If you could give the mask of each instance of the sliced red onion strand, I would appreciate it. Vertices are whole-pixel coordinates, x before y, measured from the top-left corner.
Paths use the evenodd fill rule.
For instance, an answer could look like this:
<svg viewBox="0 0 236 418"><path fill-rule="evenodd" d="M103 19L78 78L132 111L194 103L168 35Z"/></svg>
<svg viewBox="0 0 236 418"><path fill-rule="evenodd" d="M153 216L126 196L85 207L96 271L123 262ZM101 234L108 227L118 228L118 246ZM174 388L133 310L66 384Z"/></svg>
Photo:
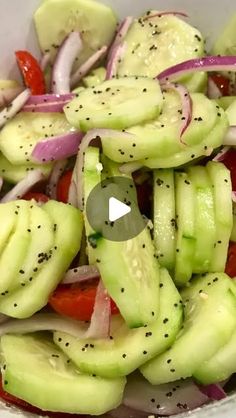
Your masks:
<svg viewBox="0 0 236 418"><path fill-rule="evenodd" d="M186 87L180 84L166 83L162 84L161 83L162 89L170 90L169 89L176 91L180 97L181 101L182 111L181 116L182 124L181 122L180 137L180 142L184 143L181 139L182 136L188 127L192 119L192 100L190 95Z"/></svg>
<svg viewBox="0 0 236 418"><path fill-rule="evenodd" d="M78 267L77 267L73 269L70 269L66 274L62 282L62 284L69 284L80 283L88 281L100 277L100 274L96 266L90 265L86 265Z"/></svg>
<svg viewBox="0 0 236 418"><path fill-rule="evenodd" d="M129 377L124 391L123 404L128 407L136 410L146 412L150 414L165 415L174 415L185 411L192 410L208 402L208 396L202 393L196 384L190 379L178 381L166 384L153 386L139 374L135 373ZM155 399L155 402L152 402L151 399Z"/></svg>
<svg viewBox="0 0 236 418"><path fill-rule="evenodd" d="M236 191L232 191L231 197L232 195L232 200L235 204L236 202Z"/></svg>
<svg viewBox="0 0 236 418"><path fill-rule="evenodd" d="M10 319L10 317L6 315L1 313L0 316L0 325L6 322Z"/></svg>
<svg viewBox="0 0 236 418"><path fill-rule="evenodd" d="M79 32L71 32L59 48L53 68L52 75L52 92L58 94L65 94L70 92L70 77L73 65L76 58L80 52L82 48L82 42L81 37Z"/></svg>
<svg viewBox="0 0 236 418"><path fill-rule="evenodd" d="M141 19L143 20L143 21L151 19L157 17L161 17L166 15L170 15L179 16L187 18L189 16L185 13L183 12L173 11L169 11L159 12L151 11L153 12Z"/></svg>
<svg viewBox="0 0 236 418"><path fill-rule="evenodd" d="M213 158L213 161L219 162L224 161L225 158L230 149L230 147L226 146L224 147L223 147L221 151Z"/></svg>
<svg viewBox="0 0 236 418"><path fill-rule="evenodd" d="M74 169L71 183L69 188L68 199L68 203L75 207L78 207L77 191L77 187L76 182L73 177L74 175L75 170Z"/></svg>
<svg viewBox="0 0 236 418"><path fill-rule="evenodd" d="M112 55L115 48L123 42L130 28L133 23L134 19L132 16L128 16L122 21L117 31L117 34L110 48L108 56L108 60L110 60L111 56Z"/></svg>
<svg viewBox="0 0 236 418"><path fill-rule="evenodd" d="M0 89L0 107L4 107L6 106L20 94L24 89L24 88L20 86L18 87L4 89Z"/></svg>
<svg viewBox="0 0 236 418"><path fill-rule="evenodd" d="M0 201L0 203L5 203L16 200L21 198L36 184L41 181L45 179L45 177L41 171L39 170L35 170L28 173L25 178L15 185L12 190L5 195Z"/></svg>
<svg viewBox="0 0 236 418"><path fill-rule="evenodd" d="M0 128L1 128L6 124L8 120L12 119L22 108L28 99L30 97L31 93L29 89L26 89L21 93L5 108L0 112Z"/></svg>
<svg viewBox="0 0 236 418"><path fill-rule="evenodd" d="M225 136L223 141L223 145L230 146L236 146L236 126L230 126Z"/></svg>
<svg viewBox="0 0 236 418"><path fill-rule="evenodd" d="M47 68L50 63L50 53L45 53L42 57L40 61L40 66L42 71L44 72Z"/></svg>
<svg viewBox="0 0 236 418"><path fill-rule="evenodd" d="M82 65L78 69L71 77L71 81L70 82L71 88L77 87L76 86L82 78L86 76L95 65L104 57L108 50L107 46L103 46L102 48L97 51Z"/></svg>
<svg viewBox="0 0 236 418"><path fill-rule="evenodd" d="M117 408L109 412L109 415L105 415L104 418L110 417L111 416L113 418L148 418L149 414L141 411L139 411L129 408L126 406L122 404Z"/></svg>
<svg viewBox="0 0 236 418"><path fill-rule="evenodd" d="M106 80L109 80L117 76L117 69L119 62L121 59L125 51L125 45L124 43L119 45L114 48L107 65Z"/></svg>
<svg viewBox="0 0 236 418"><path fill-rule="evenodd" d="M220 90L214 81L211 77L208 77L208 82L207 95L209 99L217 99L223 96Z"/></svg>
<svg viewBox="0 0 236 418"><path fill-rule="evenodd" d="M56 162L53 168L49 181L47 188L46 187L47 194L50 198L56 200L57 198L57 185L60 178L66 166L68 161L66 160L62 160L57 162Z"/></svg>
<svg viewBox="0 0 236 418"><path fill-rule="evenodd" d="M199 386L199 388L201 391L201 392L207 396L212 400L221 400L226 398L227 396L227 395L220 384L209 384L211 385L203 386Z"/></svg>
<svg viewBox="0 0 236 418"><path fill-rule="evenodd" d="M25 112L63 112L63 110L64 106L72 100L75 96L75 95L71 93L69 94L61 94L63 95L55 94L50 94L42 95L30 96L29 100L27 102L24 106L22 110Z"/></svg>
<svg viewBox="0 0 236 418"><path fill-rule="evenodd" d="M110 329L111 305L110 298L103 284L102 280L100 280L97 289L94 307L93 313L91 318L91 322L88 330L86 333L86 338L94 338L99 339L104 338L108 338Z"/></svg>
<svg viewBox="0 0 236 418"><path fill-rule="evenodd" d="M206 71L206 72L213 71L236 71L236 56L206 56L208 57L197 58L186 61L173 66L165 70L158 75L157 78L160 82L164 82L169 81L169 82L174 81L179 78L195 72Z"/></svg>
<svg viewBox="0 0 236 418"><path fill-rule="evenodd" d="M32 156L36 162L45 163L53 161L61 160L72 156L77 154L79 145L80 144L84 134L76 131L71 131L73 132L68 132L58 136L48 138L41 141L37 143L32 152Z"/></svg>
<svg viewBox="0 0 236 418"><path fill-rule="evenodd" d="M131 174L140 169L143 167L143 164L137 161L137 162L126 163L122 165L119 167L119 171L124 174Z"/></svg>
<svg viewBox="0 0 236 418"><path fill-rule="evenodd" d="M3 184L3 179L4 178L0 177L0 191L1 191Z"/></svg>
<svg viewBox="0 0 236 418"><path fill-rule="evenodd" d="M63 317L56 314L40 313L26 319L11 319L4 323L0 324L0 336L4 335L8 333L14 333L18 334L35 332L44 331L55 331L64 332L74 336L78 338L83 338L88 327L82 322Z"/></svg>

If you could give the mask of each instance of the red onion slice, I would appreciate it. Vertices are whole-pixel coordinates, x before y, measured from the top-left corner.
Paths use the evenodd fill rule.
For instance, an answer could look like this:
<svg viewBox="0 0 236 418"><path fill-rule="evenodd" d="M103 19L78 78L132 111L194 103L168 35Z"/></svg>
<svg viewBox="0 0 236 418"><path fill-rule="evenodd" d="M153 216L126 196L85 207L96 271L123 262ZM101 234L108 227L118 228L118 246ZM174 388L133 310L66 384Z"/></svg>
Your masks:
<svg viewBox="0 0 236 418"><path fill-rule="evenodd" d="M27 102L24 106L22 110L25 112L63 112L63 110L64 106L72 100L75 96L74 94L61 94L63 95L55 94L47 94L45 95L40 95L30 96L29 100Z"/></svg>
<svg viewBox="0 0 236 418"><path fill-rule="evenodd" d="M213 71L236 71L236 56L206 56L208 57L197 58L186 61L173 66L165 70L158 75L157 78L160 82L173 81L179 78L195 72L206 71L206 72Z"/></svg>
<svg viewBox="0 0 236 418"><path fill-rule="evenodd" d="M109 296L103 284L102 280L100 280L97 289L94 308L93 313L91 318L91 322L88 330L86 333L86 338L95 338L97 339L108 338L110 329L111 305Z"/></svg>
<svg viewBox="0 0 236 418"><path fill-rule="evenodd" d="M79 32L71 32L59 48L53 68L52 75L52 92L58 94L65 94L70 92L70 77L73 65L76 58L80 52L82 48L82 42L81 37Z"/></svg>
<svg viewBox="0 0 236 418"><path fill-rule="evenodd" d="M47 68L50 63L50 53L47 53L43 55L40 61L40 66L42 71L44 72Z"/></svg>
<svg viewBox="0 0 236 418"><path fill-rule="evenodd" d="M207 95L209 99L217 99L223 96L220 90L214 81L211 77L208 77L208 84L207 91Z"/></svg>
<svg viewBox="0 0 236 418"><path fill-rule="evenodd" d="M15 185L10 192L9 192L1 199L0 203L4 203L16 200L21 198L36 184L41 181L45 179L45 177L41 171L39 170L35 170L28 173L25 178Z"/></svg>
<svg viewBox="0 0 236 418"><path fill-rule="evenodd" d="M0 191L1 191L3 184L3 179L4 178L0 177Z"/></svg>
<svg viewBox="0 0 236 418"><path fill-rule="evenodd" d="M84 135L83 133L75 131L76 132L70 132L57 136L48 138L41 141L37 143L32 152L32 156L36 162L45 163L53 161L61 160L72 156L77 154L79 145Z"/></svg>
<svg viewBox="0 0 236 418"><path fill-rule="evenodd" d="M88 281L100 277L100 274L96 266L90 265L86 265L78 267L77 267L73 269L70 269L66 274L62 282L62 284L69 284L80 283Z"/></svg>
<svg viewBox="0 0 236 418"><path fill-rule="evenodd" d="M226 146L224 147L223 147L221 151L213 158L213 161L220 162L224 161L225 158L230 149L231 148Z"/></svg>
<svg viewBox="0 0 236 418"><path fill-rule="evenodd" d="M86 76L93 67L106 55L108 49L107 46L103 46L102 48L97 51L82 65L78 69L71 77L71 79L70 83L72 88L76 87L76 86L82 78Z"/></svg>
<svg viewBox="0 0 236 418"><path fill-rule="evenodd" d="M192 119L192 100L190 95L186 87L180 84L166 83L162 84L161 85L162 89L171 90L173 90L177 92L180 97L181 101L182 111L181 118L182 122L180 132L180 142L184 143L181 139L182 136L188 127Z"/></svg>
<svg viewBox="0 0 236 418"><path fill-rule="evenodd" d="M209 400L208 396L202 393L198 387L193 381L192 379L183 380L166 384L154 386L152 385L138 373L135 373L129 377L124 391L123 404L127 407L148 413L164 416L174 415L182 412L192 410L208 402Z"/></svg>
<svg viewBox="0 0 236 418"><path fill-rule="evenodd" d="M20 86L18 87L4 89L0 89L0 107L4 107L6 106L20 94L24 89L24 88Z"/></svg>
<svg viewBox="0 0 236 418"><path fill-rule="evenodd" d="M203 386L199 386L199 388L201 391L201 392L207 396L212 400L221 400L226 398L227 396L227 395L220 384L209 384L211 385Z"/></svg>
<svg viewBox="0 0 236 418"><path fill-rule="evenodd" d="M187 14L183 12L173 11L165 11L161 12L155 11L157 12L153 11L151 13L146 16L142 19L143 21L151 19L157 17L161 17L166 15L170 15L179 16L187 18L188 16Z"/></svg>
<svg viewBox="0 0 236 418"><path fill-rule="evenodd" d="M117 31L117 34L110 48L108 56L108 60L110 60L111 56L113 53L115 48L123 42L134 20L135 19L131 16L128 16L122 21Z"/></svg>
<svg viewBox="0 0 236 418"><path fill-rule="evenodd" d="M122 57L125 51L125 45L124 43L115 47L112 52L109 60L107 65L106 80L109 80L115 77L116 77L118 64Z"/></svg>
<svg viewBox="0 0 236 418"><path fill-rule="evenodd" d="M35 332L44 331L58 331L67 333L74 336L78 338L83 338L88 327L82 322L63 317L56 314L40 313L26 319L10 319L4 323L0 324L0 336L4 335L8 333L13 333L18 334Z"/></svg>
<svg viewBox="0 0 236 418"><path fill-rule="evenodd" d="M232 200L235 204L236 202L236 191L232 191L231 197L232 195Z"/></svg>
<svg viewBox="0 0 236 418"><path fill-rule="evenodd" d="M27 101L31 94L30 89L26 89L21 93L5 108L0 112L0 128L1 128L6 124L8 120L12 119L22 108Z"/></svg>
<svg viewBox="0 0 236 418"><path fill-rule="evenodd" d="M63 160L56 162L54 166L50 177L49 182L46 189L47 191L47 195L52 199L56 200L57 198L57 185L60 178L66 166L68 161L66 160Z"/></svg>
<svg viewBox="0 0 236 418"><path fill-rule="evenodd" d="M76 182L74 178L74 174L75 170L73 172L71 183L69 188L68 199L68 203L75 207L78 207L77 192L77 187Z"/></svg>
<svg viewBox="0 0 236 418"><path fill-rule="evenodd" d="M223 145L230 146L236 146L236 126L230 126L223 141Z"/></svg>
<svg viewBox="0 0 236 418"><path fill-rule="evenodd" d="M109 412L109 415L104 416L104 418L107 418L111 416L113 418L148 418L148 413L143 412L132 409L124 405L120 405L119 407ZM152 417L150 418L154 418L156 417Z"/></svg>

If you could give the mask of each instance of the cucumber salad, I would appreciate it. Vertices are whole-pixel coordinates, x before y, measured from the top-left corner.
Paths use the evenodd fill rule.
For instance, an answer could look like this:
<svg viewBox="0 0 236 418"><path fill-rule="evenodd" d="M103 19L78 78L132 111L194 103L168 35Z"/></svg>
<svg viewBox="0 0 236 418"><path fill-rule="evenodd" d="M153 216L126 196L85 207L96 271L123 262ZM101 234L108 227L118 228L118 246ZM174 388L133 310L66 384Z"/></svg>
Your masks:
<svg viewBox="0 0 236 418"><path fill-rule="evenodd" d="M176 415L227 397L234 386L236 367L236 202L236 16L232 17L211 50L207 50L204 37L185 12L145 10L141 16L128 16L120 23L113 9L95 0L43 0L33 17L42 57L38 61L29 50L16 50L15 55L22 81L0 80L0 356L1 374L0 399L37 415L58 418L100 416L104 418L143 418ZM90 222L87 209L90 194L106 180L123 192L125 205L130 205L129 191L139 216L146 221L141 232L127 240L108 239L104 229L112 231L117 220L100 222L100 202L94 201L96 224ZM128 182L129 190L121 188L118 178ZM136 222L131 211L130 225Z"/></svg>

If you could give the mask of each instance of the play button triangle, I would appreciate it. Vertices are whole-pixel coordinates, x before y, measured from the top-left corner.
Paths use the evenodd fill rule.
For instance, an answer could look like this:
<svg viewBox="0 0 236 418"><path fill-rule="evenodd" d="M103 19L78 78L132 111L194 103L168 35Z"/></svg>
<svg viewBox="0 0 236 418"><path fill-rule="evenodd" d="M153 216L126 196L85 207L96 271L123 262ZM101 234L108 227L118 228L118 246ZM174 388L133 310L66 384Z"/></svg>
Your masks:
<svg viewBox="0 0 236 418"><path fill-rule="evenodd" d="M109 221L112 222L113 222L121 218L131 212L131 208L127 205L120 201L114 197L110 197L112 198L109 198Z"/></svg>

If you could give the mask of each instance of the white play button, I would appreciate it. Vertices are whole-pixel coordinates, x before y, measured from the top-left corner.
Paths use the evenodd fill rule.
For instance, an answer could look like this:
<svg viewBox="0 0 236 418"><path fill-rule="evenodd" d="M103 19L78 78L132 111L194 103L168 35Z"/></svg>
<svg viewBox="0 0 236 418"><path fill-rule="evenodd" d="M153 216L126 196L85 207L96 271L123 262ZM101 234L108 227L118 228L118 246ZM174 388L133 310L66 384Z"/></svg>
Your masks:
<svg viewBox="0 0 236 418"><path fill-rule="evenodd" d="M127 205L123 203L117 199L113 197L109 198L109 221L112 222L113 222L121 218L131 212L131 208Z"/></svg>

